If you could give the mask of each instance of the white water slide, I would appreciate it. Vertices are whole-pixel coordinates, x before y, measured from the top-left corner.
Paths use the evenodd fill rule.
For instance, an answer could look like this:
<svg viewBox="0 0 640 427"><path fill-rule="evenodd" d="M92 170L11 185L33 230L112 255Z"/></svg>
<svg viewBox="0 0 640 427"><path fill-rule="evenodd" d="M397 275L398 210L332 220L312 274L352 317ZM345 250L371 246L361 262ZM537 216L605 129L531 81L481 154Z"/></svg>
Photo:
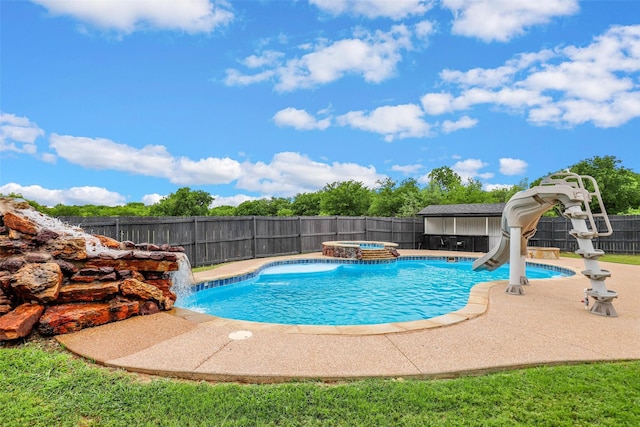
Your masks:
<svg viewBox="0 0 640 427"><path fill-rule="evenodd" d="M540 185L517 193L507 202L502 215L502 236L498 245L473 263L473 270L493 270L508 262L510 267L509 284L506 290L508 294L524 295L522 285L528 285L525 270L528 240L535 234L538 221L543 214L558 204L562 206L564 215L571 220L573 228L570 232L577 240L579 249L575 252L583 257L586 269L581 273L590 279L591 287L585 290L585 305L590 297L595 301L589 312L597 315L615 317L617 314L612 304L612 300L617 297L617 293L606 288L604 281L611 275L609 271L600 269L598 258L605 254L602 250L594 249L592 238L600 236L607 236L612 234L611 226L603 204L597 182L590 176L582 176L569 172L549 176L542 181ZM606 231L598 231L595 217L603 217ZM599 207L599 213L593 213L590 206L595 197ZM585 180L589 185L591 192L585 186Z"/></svg>

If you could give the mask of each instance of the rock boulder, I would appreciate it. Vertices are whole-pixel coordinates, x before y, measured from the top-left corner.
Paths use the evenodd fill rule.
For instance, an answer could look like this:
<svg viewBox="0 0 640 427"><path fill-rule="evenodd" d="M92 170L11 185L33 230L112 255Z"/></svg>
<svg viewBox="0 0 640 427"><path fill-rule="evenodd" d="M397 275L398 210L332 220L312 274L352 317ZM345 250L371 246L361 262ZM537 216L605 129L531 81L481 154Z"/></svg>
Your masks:
<svg viewBox="0 0 640 427"><path fill-rule="evenodd" d="M147 315L172 308L176 296L172 291L172 273L180 269L184 248L146 243L120 242L108 237L89 235L78 228L65 225L35 211L24 201L0 197L0 341L26 337L36 326L41 334L62 334L142 314Z"/></svg>

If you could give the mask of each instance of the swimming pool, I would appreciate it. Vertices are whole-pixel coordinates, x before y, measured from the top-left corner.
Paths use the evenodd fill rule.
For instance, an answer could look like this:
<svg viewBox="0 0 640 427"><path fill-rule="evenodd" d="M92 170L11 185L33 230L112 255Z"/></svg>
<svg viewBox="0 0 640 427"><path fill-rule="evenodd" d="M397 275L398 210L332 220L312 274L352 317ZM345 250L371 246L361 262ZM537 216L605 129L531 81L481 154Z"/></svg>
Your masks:
<svg viewBox="0 0 640 427"><path fill-rule="evenodd" d="M176 301L176 306L225 318L271 323L306 325L363 325L410 321L431 318L457 310L466 305L471 287L478 283L509 278L508 266L491 271L475 272L471 270L472 259L403 257L389 262L363 262L307 260L303 261L267 264L257 272L242 276L200 284L192 294L181 297ZM527 276L532 279L573 275L571 271L555 267L528 264Z"/></svg>

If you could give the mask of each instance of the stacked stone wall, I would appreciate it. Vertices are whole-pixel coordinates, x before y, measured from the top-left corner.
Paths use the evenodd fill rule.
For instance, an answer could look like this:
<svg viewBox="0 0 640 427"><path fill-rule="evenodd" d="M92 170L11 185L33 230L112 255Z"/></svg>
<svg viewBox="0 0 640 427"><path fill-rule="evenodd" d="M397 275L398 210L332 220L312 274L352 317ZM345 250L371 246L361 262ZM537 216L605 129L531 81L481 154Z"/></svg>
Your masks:
<svg viewBox="0 0 640 427"><path fill-rule="evenodd" d="M181 258L186 259L183 248L166 245L138 244L131 242L119 242L104 236L89 235L78 229L62 225L52 219L38 213L25 202L18 199L0 198L0 340L12 340L28 336L35 328L43 335L63 334L139 315L151 314L171 309L176 298L172 288L172 272L179 270Z"/></svg>

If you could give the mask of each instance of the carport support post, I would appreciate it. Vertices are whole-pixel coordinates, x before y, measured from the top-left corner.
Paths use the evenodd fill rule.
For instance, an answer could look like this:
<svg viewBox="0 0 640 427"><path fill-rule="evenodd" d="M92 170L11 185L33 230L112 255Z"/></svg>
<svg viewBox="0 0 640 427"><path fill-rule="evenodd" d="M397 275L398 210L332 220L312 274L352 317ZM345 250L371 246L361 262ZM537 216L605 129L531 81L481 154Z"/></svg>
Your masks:
<svg viewBox="0 0 640 427"><path fill-rule="evenodd" d="M521 241L522 231L521 227L510 227L509 240L510 249L509 272L509 284L505 292L514 295L524 295L521 282L523 258L521 256Z"/></svg>

